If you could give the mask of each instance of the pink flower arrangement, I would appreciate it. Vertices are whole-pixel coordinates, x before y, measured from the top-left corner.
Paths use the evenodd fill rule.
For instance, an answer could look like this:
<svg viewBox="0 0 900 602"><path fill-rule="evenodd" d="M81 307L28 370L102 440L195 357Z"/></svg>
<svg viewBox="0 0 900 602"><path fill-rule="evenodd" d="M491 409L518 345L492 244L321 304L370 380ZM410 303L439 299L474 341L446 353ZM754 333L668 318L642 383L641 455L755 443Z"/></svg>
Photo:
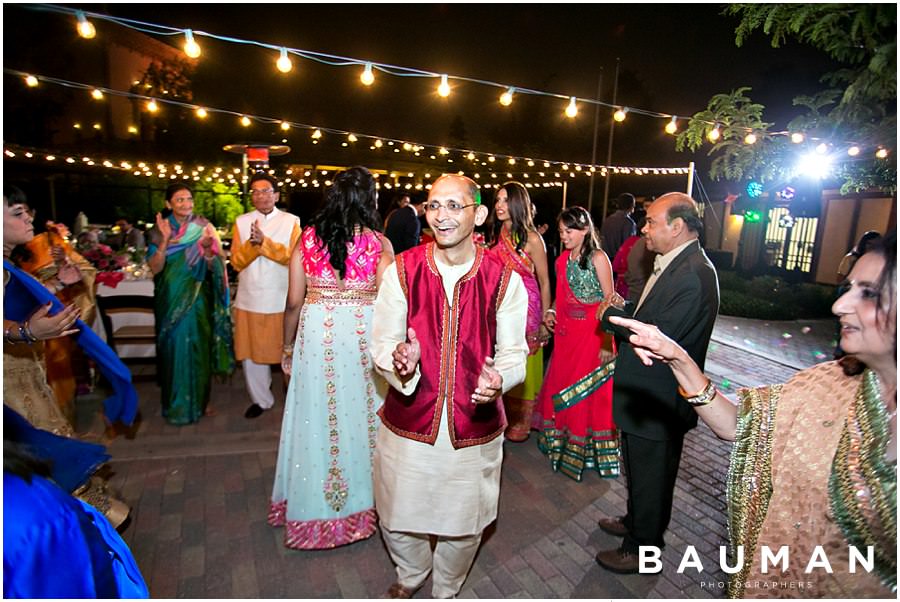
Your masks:
<svg viewBox="0 0 900 602"><path fill-rule="evenodd" d="M82 255L96 267L101 272L114 272L123 269L128 263L128 254L116 253L109 245L98 244L90 248L82 251Z"/></svg>

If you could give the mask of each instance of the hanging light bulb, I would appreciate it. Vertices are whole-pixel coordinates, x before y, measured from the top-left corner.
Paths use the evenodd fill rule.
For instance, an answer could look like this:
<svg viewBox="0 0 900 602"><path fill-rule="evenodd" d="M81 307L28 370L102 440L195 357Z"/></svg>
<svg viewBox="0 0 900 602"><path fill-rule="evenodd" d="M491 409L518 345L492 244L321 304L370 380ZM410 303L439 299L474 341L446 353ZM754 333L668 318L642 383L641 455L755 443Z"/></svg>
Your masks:
<svg viewBox="0 0 900 602"><path fill-rule="evenodd" d="M852 145L852 146L848 148L847 152L849 156L858 156L861 150L860 147L856 145Z"/></svg>
<svg viewBox="0 0 900 602"><path fill-rule="evenodd" d="M815 151L819 154L823 154L827 153L828 149L828 145L823 142L818 145L817 145Z"/></svg>
<svg viewBox="0 0 900 602"><path fill-rule="evenodd" d="M154 113L156 113L159 109L158 105L155 100L151 99L146 104L146 108L149 112Z"/></svg>
<svg viewBox="0 0 900 602"><path fill-rule="evenodd" d="M356 135L352 133L349 133L347 137L348 142L354 143L358 141L358 139Z"/></svg>
<svg viewBox="0 0 900 602"><path fill-rule="evenodd" d="M363 85L368 86L373 85L375 78L371 63L366 63L366 64L362 73L360 76L360 80Z"/></svg>
<svg viewBox="0 0 900 602"><path fill-rule="evenodd" d="M281 130L286 131L290 129L291 127L290 123L287 121L281 121L280 126Z"/></svg>
<svg viewBox="0 0 900 602"><path fill-rule="evenodd" d="M515 90L513 87L510 87L500 96L499 101L501 105L506 106L510 106L512 102L513 98L513 94Z"/></svg>
<svg viewBox="0 0 900 602"><path fill-rule="evenodd" d="M374 143L374 146L377 148L381 148L383 145L383 141L379 139L376 139Z"/></svg>
<svg viewBox="0 0 900 602"><path fill-rule="evenodd" d="M249 127L251 124L251 120L246 116L241 116L240 121L241 125L245 127Z"/></svg>
<svg viewBox="0 0 900 602"><path fill-rule="evenodd" d="M93 99L98 100L102 100L104 96L102 91L96 88L91 91L91 95Z"/></svg>
<svg viewBox="0 0 900 602"><path fill-rule="evenodd" d="M451 89L448 82L448 77L445 73L441 77L441 82L437 89L438 93L441 97L448 97L450 93Z"/></svg>
<svg viewBox="0 0 900 602"><path fill-rule="evenodd" d="M665 129L665 133L672 135L676 133L677 129L677 117L673 116L670 122L666 124Z"/></svg>
<svg viewBox="0 0 900 602"><path fill-rule="evenodd" d="M183 48L186 55L191 58L196 59L201 55L201 48L194 39L192 29L185 29L185 42Z"/></svg>
<svg viewBox="0 0 900 602"><path fill-rule="evenodd" d="M715 124L714 128L706 135L709 141L714 143L720 138L721 134L719 127L719 124Z"/></svg>
<svg viewBox="0 0 900 602"><path fill-rule="evenodd" d="M322 137L322 132L318 129L317 129L311 134L311 138L318 140Z"/></svg>
<svg viewBox="0 0 900 602"><path fill-rule="evenodd" d="M796 144L802 143L805 139L805 135L799 132L795 132L791 134L791 141Z"/></svg>
<svg viewBox="0 0 900 602"><path fill-rule="evenodd" d="M576 103L576 99L574 96L570 98L570 102L565 110L565 115L570 118L576 117L578 110Z"/></svg>
<svg viewBox="0 0 900 602"><path fill-rule="evenodd" d="M276 62L276 66L278 70L282 73L288 73L292 70L293 66L292 60L288 55L286 48L282 47L280 50L280 55Z"/></svg>
<svg viewBox="0 0 900 602"><path fill-rule="evenodd" d="M613 117L615 121L619 122L623 122L626 118L627 108L619 108L614 112Z"/></svg>
<svg viewBox="0 0 900 602"><path fill-rule="evenodd" d="M877 158L882 159L883 159L887 158L888 154L888 150L887 149L882 147L877 150L875 154Z"/></svg>
<svg viewBox="0 0 900 602"><path fill-rule="evenodd" d="M750 145L755 144L757 141L757 137L752 131L745 136L744 140L745 144Z"/></svg>
<svg viewBox="0 0 900 602"><path fill-rule="evenodd" d="M76 11L77 25L77 30L80 36L86 39L91 39L95 37L96 33L95 27L86 17L83 11Z"/></svg>
<svg viewBox="0 0 900 602"><path fill-rule="evenodd" d="M27 75L24 79L25 82L28 87L36 87L40 84L38 80L35 76L31 75Z"/></svg>
<svg viewBox="0 0 900 602"><path fill-rule="evenodd" d="M202 107L198 107L195 111L196 116L201 119L205 119L208 115L208 113L206 109Z"/></svg>

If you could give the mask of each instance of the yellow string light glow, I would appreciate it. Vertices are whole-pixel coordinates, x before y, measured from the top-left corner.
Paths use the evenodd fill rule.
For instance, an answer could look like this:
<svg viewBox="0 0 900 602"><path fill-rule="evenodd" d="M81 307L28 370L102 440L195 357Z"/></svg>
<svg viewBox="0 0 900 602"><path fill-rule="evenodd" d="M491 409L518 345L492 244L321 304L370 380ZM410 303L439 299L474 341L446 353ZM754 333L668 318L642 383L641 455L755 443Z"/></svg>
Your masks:
<svg viewBox="0 0 900 602"><path fill-rule="evenodd" d="M674 115L669 123L668 121L665 127L665 131L667 134L674 135L677 131L677 119Z"/></svg>
<svg viewBox="0 0 900 602"><path fill-rule="evenodd" d="M93 99L98 100L102 100L104 97L103 92L96 88L91 91L91 95Z"/></svg>
<svg viewBox="0 0 900 602"><path fill-rule="evenodd" d="M510 87L505 92L500 95L499 101L502 106L511 106L513 98L514 88Z"/></svg>
<svg viewBox="0 0 900 602"><path fill-rule="evenodd" d="M356 135L352 133L349 133L347 137L348 142L354 143L358 141L358 139Z"/></svg>
<svg viewBox="0 0 900 602"><path fill-rule="evenodd" d="M798 144L802 143L805 139L805 135L799 132L795 132L790 135L792 143Z"/></svg>
<svg viewBox="0 0 900 602"><path fill-rule="evenodd" d="M24 79L25 82L28 87L36 87L39 85L39 81L35 76L31 75L27 75Z"/></svg>
<svg viewBox="0 0 900 602"><path fill-rule="evenodd" d="M441 76L441 82L438 87L437 91L440 96L445 98L449 96L451 89L448 82L448 76L445 74Z"/></svg>
<svg viewBox="0 0 900 602"><path fill-rule="evenodd" d="M852 145L854 146L849 147L847 151L848 155L851 156L856 156L860 154L861 149L856 145Z"/></svg>
<svg viewBox="0 0 900 602"><path fill-rule="evenodd" d="M757 141L757 137L752 131L745 136L744 140L745 144L750 145L755 144Z"/></svg>
<svg viewBox="0 0 900 602"><path fill-rule="evenodd" d="M318 129L317 129L311 134L311 138L317 140L321 138L322 138L322 132Z"/></svg>
<svg viewBox="0 0 900 602"><path fill-rule="evenodd" d="M86 17L82 11L76 11L77 25L77 30L80 36L86 39L93 39L96 35L96 31L95 27Z"/></svg>
<svg viewBox="0 0 900 602"><path fill-rule="evenodd" d="M198 107L195 111L196 116L201 119L205 119L208 115L208 113L206 109L202 107Z"/></svg>
<svg viewBox="0 0 900 602"><path fill-rule="evenodd" d="M128 128L128 133L131 134L137 134L138 132L138 128L134 125L130 125Z"/></svg>
<svg viewBox="0 0 900 602"><path fill-rule="evenodd" d="M565 111L565 115L570 118L574 118L577 116L578 110L575 97L571 97L568 105Z"/></svg>
<svg viewBox="0 0 900 602"><path fill-rule="evenodd" d="M146 104L146 108L149 112L154 113L156 113L159 109L159 107L155 100L150 99Z"/></svg>
<svg viewBox="0 0 900 602"><path fill-rule="evenodd" d="M620 108L615 111L613 115L613 119L618 122L622 122L625 120L627 112L627 108Z"/></svg>
<svg viewBox="0 0 900 602"><path fill-rule="evenodd" d="M247 116L243 116L240 118L240 122L243 127L248 127L251 125L251 121Z"/></svg>
<svg viewBox="0 0 900 602"><path fill-rule="evenodd" d="M280 126L281 130L286 131L290 129L291 127L290 123L287 121L281 121Z"/></svg>
<svg viewBox="0 0 900 602"><path fill-rule="evenodd" d="M718 123L714 127L707 135L708 141L715 143L720 138L721 134Z"/></svg>
<svg viewBox="0 0 900 602"><path fill-rule="evenodd" d="M875 156L880 159L883 159L887 158L888 154L888 150L884 148L880 148L876 151Z"/></svg>
<svg viewBox="0 0 900 602"><path fill-rule="evenodd" d="M360 78L361 83L366 86L370 86L374 83L375 77L373 72L371 63L366 63L366 64Z"/></svg>
<svg viewBox="0 0 900 602"><path fill-rule="evenodd" d="M201 55L202 51L199 45L194 39L192 29L185 29L185 42L183 48L185 53L189 58L196 59Z"/></svg>
<svg viewBox="0 0 900 602"><path fill-rule="evenodd" d="M288 56L287 49L283 47L281 48L279 57L276 61L276 66L278 70L282 73L289 73L293 67L293 63L290 57Z"/></svg>

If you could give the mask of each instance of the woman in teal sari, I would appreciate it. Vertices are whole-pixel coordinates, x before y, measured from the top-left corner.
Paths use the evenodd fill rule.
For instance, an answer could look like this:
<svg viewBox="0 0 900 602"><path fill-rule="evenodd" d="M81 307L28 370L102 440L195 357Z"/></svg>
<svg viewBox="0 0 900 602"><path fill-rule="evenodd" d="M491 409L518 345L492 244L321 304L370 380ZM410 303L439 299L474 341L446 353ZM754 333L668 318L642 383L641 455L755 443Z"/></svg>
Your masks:
<svg viewBox="0 0 900 602"><path fill-rule="evenodd" d="M154 274L157 347L163 416L170 424L183 425L197 422L202 415L211 413L208 407L211 375L229 375L234 367L229 292L224 256L218 236L213 226L204 218L193 215L193 197L191 189L182 184L172 184L166 191L166 206L172 212L166 219L157 213L155 229L151 230L147 256L149 265Z"/></svg>

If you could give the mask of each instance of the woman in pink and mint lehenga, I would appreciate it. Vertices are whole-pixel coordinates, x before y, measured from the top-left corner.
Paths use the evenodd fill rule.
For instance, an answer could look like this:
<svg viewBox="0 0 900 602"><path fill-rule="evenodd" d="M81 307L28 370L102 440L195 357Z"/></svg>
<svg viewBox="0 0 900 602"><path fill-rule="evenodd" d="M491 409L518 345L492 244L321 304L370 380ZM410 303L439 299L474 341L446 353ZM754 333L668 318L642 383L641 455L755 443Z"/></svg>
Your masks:
<svg viewBox="0 0 900 602"><path fill-rule="evenodd" d="M273 526L285 526L284 546L296 549L329 549L367 538L375 532L376 522L372 485L372 456L375 444L376 414L386 392L386 384L375 374L368 345L371 335L373 305L383 270L394 260L390 242L378 230L374 178L364 167L352 167L338 174L321 210L312 219L291 255L289 292L285 312L282 368L289 381L268 521Z"/></svg>

